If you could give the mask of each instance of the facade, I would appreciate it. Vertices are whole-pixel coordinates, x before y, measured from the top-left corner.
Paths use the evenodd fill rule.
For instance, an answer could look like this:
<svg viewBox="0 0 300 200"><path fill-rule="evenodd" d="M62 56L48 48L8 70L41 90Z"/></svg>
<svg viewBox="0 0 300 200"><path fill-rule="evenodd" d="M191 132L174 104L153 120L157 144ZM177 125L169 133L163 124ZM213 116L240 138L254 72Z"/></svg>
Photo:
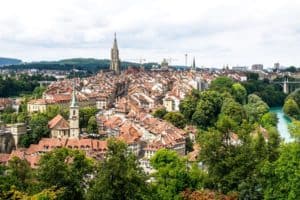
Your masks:
<svg viewBox="0 0 300 200"><path fill-rule="evenodd" d="M47 100L43 99L40 99L36 100L32 100L27 103L27 110L29 113L40 112L45 112L47 108L47 104L48 104Z"/></svg>
<svg viewBox="0 0 300 200"><path fill-rule="evenodd" d="M119 52L117 44L116 33L115 34L114 40L113 47L111 50L111 57L110 70L114 71L116 74L120 74L121 68L120 70L120 65Z"/></svg>

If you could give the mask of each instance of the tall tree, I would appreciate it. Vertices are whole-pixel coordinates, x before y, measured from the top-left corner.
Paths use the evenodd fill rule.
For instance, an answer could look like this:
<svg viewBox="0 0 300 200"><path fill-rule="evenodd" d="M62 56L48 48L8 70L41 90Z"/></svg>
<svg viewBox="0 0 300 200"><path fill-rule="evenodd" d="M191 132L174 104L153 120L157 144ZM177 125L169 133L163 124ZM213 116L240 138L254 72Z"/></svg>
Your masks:
<svg viewBox="0 0 300 200"><path fill-rule="evenodd" d="M105 200L113 200L117 199L128 200L135 200L146 199L147 195L151 196L152 195L147 194L148 188L146 184L146 176L143 171L139 166L139 164L136 158L133 154L129 152L125 143L118 141L112 140L108 140L108 151L104 160L100 164L97 170L96 178L92 181L87 194L87 199L92 200L96 200L100 199Z"/></svg>
<svg viewBox="0 0 300 200"><path fill-rule="evenodd" d="M292 98L288 98L286 102L284 103L283 110L285 114L289 116L297 119L298 118L300 114L300 110L298 105Z"/></svg>
<svg viewBox="0 0 300 200"><path fill-rule="evenodd" d="M264 192L264 199L298 199L300 195L300 148L299 143L293 142L295 143L284 144L281 148L280 155L278 159L273 163L268 162L262 169L263 174L265 175L266 181Z"/></svg>
<svg viewBox="0 0 300 200"><path fill-rule="evenodd" d="M239 83L234 83L232 86L232 95L234 96L235 100L241 104L245 104L246 102L247 92L245 88Z"/></svg>
<svg viewBox="0 0 300 200"><path fill-rule="evenodd" d="M92 172L92 161L86 158L83 152L77 150L73 150L65 148L56 149L42 156L39 162L39 167L37 171L37 178L40 182L40 188L45 189L55 186L60 189L64 189L64 193L61 198L70 200L74 199L83 199L84 195L84 188L86 185L87 175Z"/></svg>
<svg viewBox="0 0 300 200"><path fill-rule="evenodd" d="M98 131L98 127L97 123L96 118L95 116L91 116L88 122L87 128L87 132L90 133L96 133L97 135Z"/></svg>
<svg viewBox="0 0 300 200"><path fill-rule="evenodd" d="M190 171L185 159L180 158L176 152L170 150L164 149L160 149L151 159L151 164L156 171L154 174L155 181L154 184L158 197L158 199L166 200L173 199L180 199L181 195L179 194L183 191L188 188L195 189L198 187L203 187L202 181L206 177L204 173L196 167L193 167Z"/></svg>

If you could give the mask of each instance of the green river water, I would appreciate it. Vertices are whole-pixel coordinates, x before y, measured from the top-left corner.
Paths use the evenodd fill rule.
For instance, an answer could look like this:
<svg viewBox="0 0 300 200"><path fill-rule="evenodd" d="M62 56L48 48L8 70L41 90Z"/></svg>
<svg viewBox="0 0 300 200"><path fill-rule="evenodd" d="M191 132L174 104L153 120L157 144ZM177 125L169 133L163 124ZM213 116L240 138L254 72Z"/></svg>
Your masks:
<svg viewBox="0 0 300 200"><path fill-rule="evenodd" d="M279 133L284 140L286 142L290 142L292 140L288 129L288 124L292 122L291 121L284 113L283 114L282 107L274 107L270 109L270 111L276 113L278 118L278 121L277 128L279 132Z"/></svg>

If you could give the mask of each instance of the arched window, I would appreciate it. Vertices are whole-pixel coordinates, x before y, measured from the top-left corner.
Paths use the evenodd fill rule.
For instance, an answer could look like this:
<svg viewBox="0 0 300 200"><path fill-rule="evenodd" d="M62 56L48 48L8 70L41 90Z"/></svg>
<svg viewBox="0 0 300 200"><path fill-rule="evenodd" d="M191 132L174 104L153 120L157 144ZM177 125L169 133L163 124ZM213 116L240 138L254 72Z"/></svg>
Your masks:
<svg viewBox="0 0 300 200"><path fill-rule="evenodd" d="M75 116L76 115L76 111L74 109L73 111L73 115Z"/></svg>

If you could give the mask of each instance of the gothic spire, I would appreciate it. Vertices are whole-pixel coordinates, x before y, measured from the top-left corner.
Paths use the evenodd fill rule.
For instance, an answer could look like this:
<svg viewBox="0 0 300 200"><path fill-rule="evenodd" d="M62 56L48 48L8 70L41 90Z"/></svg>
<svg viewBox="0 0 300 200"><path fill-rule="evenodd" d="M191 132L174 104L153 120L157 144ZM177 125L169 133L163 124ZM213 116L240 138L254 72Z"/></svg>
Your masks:
<svg viewBox="0 0 300 200"><path fill-rule="evenodd" d="M193 60L192 69L195 70L196 69L195 58L194 56Z"/></svg>
<svg viewBox="0 0 300 200"><path fill-rule="evenodd" d="M118 49L117 43L116 32L114 34L114 38L113 49Z"/></svg>
<svg viewBox="0 0 300 200"><path fill-rule="evenodd" d="M75 87L75 80L73 84L72 98L70 107L74 107L78 106L76 98Z"/></svg>

